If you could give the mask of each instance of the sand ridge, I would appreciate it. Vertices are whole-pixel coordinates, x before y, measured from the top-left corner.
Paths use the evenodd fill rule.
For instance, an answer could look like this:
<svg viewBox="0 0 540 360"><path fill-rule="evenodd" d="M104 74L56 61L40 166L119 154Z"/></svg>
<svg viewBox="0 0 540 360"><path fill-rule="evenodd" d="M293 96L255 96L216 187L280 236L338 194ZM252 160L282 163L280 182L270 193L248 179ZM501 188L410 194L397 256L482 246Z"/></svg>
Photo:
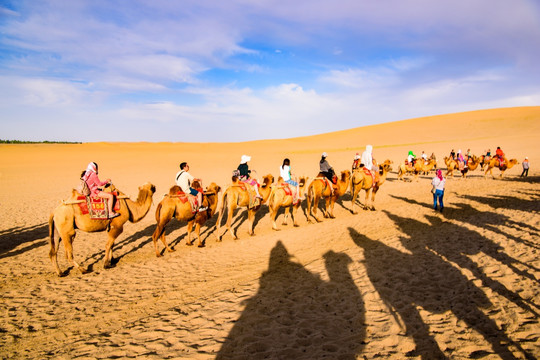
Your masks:
<svg viewBox="0 0 540 360"><path fill-rule="evenodd" d="M523 359L539 357L540 267L539 171L540 153L536 144L540 130L540 107L527 107L435 116L303 138L220 144L160 143L100 143L73 145L0 145L0 220L0 286L2 291L0 345L2 358L128 358L243 359L266 358L336 359L381 358ZM272 231L267 208L263 205L256 218L254 238L246 234L247 219L241 211L233 224L240 239L235 241L226 233L221 243L215 242L214 217L203 230L206 248L185 247L185 223L171 222L166 235L176 251L156 259L150 237L155 227L154 208L171 185L180 161L190 161L192 174L202 177L206 185L214 181L224 188L243 153L253 156L250 165L260 177L268 172L276 176L283 157L290 157L293 174L315 176L321 151L329 152L329 162L339 171L350 167L355 152L361 152L367 143L373 144L376 159L394 161L394 169L376 197L376 211L350 214L351 197L347 193L336 206L334 219L308 225L305 214L299 214L300 227L282 226L279 232ZM48 258L48 213L66 197L89 160L100 163L100 178L111 178L121 190L135 198L139 186L148 180L158 187L151 210L141 222L127 225L115 245L116 268L102 270L106 233L78 233L74 243L76 258L93 271L86 275L71 271L64 278L57 278ZM445 196L446 211L443 215L431 210L430 176L421 176L417 182L397 182L395 172L408 151L436 153L440 165L451 148L471 149L474 154L499 146L520 162L528 155L532 165L529 178L520 180L521 164L509 170L505 179L485 179L477 169L465 180L449 179ZM62 269L69 269L61 248L59 259Z"/></svg>

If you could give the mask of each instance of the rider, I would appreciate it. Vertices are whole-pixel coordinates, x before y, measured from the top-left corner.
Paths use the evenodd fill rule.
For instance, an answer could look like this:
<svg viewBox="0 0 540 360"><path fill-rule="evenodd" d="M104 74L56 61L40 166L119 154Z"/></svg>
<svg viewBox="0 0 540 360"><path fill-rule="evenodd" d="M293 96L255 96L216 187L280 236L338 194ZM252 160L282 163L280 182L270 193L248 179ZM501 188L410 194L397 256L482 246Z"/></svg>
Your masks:
<svg viewBox="0 0 540 360"><path fill-rule="evenodd" d="M503 165L505 161L505 157L504 153L500 147L497 147L496 154L497 158L498 157L500 164L501 165Z"/></svg>
<svg viewBox="0 0 540 360"><path fill-rule="evenodd" d="M356 153L354 157L352 168L353 171L359 168L360 168L361 162L361 155L360 157L359 153Z"/></svg>
<svg viewBox="0 0 540 360"><path fill-rule="evenodd" d="M461 164L462 168L466 168L467 167L467 163L464 157L463 157L461 149L459 149L457 153L457 158L456 160Z"/></svg>
<svg viewBox="0 0 540 360"><path fill-rule="evenodd" d="M319 164L320 168L320 174L321 172L324 176L327 182L329 183L332 194L333 194L333 178L335 174L335 172L326 159L327 157L327 153L323 152L321 156L321 159Z"/></svg>
<svg viewBox="0 0 540 360"><path fill-rule="evenodd" d="M186 162L182 162L180 165L181 170L177 173L176 178L176 183L182 190L186 194L190 194L197 197L198 203L198 212L206 211L208 209L202 206L202 193L191 187L192 181L198 181L202 187L202 179L195 179L189 172L189 166Z"/></svg>
<svg viewBox="0 0 540 360"><path fill-rule="evenodd" d="M453 160L455 160L455 156L456 156L454 149L452 149L450 153L450 158Z"/></svg>
<svg viewBox="0 0 540 360"><path fill-rule="evenodd" d="M414 165L416 158L416 154L415 156L412 150L408 152L407 160L410 166L414 166Z"/></svg>
<svg viewBox="0 0 540 360"><path fill-rule="evenodd" d="M378 172L377 166L375 164L372 154L373 149L372 145L366 145L366 149L365 150L362 154L361 161L361 165L369 170L372 177L373 183L374 185L376 181L376 175Z"/></svg>
<svg viewBox="0 0 540 360"><path fill-rule="evenodd" d="M291 179L291 175L290 160L287 158L285 158L281 167L280 168L280 176L282 177L283 181L291 185L296 187L296 192L294 198L293 196L295 203L298 198L299 192L299 183Z"/></svg>
<svg viewBox="0 0 540 360"><path fill-rule="evenodd" d="M251 178L251 170L249 170L249 166L248 166L247 162L251 160L251 157L247 155L242 155L241 160L241 162L237 168L240 173L239 180L248 184L252 186L254 189L256 193L256 197L261 198L263 197L259 194L259 188L258 190L259 185L257 181L256 180Z"/></svg>
<svg viewBox="0 0 540 360"><path fill-rule="evenodd" d="M121 215L118 213L114 212L113 208L114 196L112 193L102 191L99 187L109 184L111 184L111 180L100 181L98 177L98 164L94 162L88 163L88 165L85 173L82 178L86 183L91 192L89 196L94 197L103 198L107 200L108 210L108 218L111 219Z"/></svg>

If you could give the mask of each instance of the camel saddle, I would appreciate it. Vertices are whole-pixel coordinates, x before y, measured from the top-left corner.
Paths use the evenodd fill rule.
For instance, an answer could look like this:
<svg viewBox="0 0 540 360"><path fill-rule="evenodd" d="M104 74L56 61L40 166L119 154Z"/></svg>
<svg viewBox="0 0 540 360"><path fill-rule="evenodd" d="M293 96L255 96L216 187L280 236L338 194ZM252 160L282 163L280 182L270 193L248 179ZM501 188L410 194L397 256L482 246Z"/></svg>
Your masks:
<svg viewBox="0 0 540 360"><path fill-rule="evenodd" d="M370 170L365 167L364 166L363 170L366 176L371 176L373 181L372 182L372 187L375 187L379 180L379 177L377 172L374 172Z"/></svg>
<svg viewBox="0 0 540 360"><path fill-rule="evenodd" d="M250 179L251 180L243 181L239 181L234 185L240 187L242 190L247 192L248 194L249 201L248 202L248 209L252 209L261 205L260 198L256 198L256 191L254 190L254 186L249 183L253 181ZM259 185L255 182L255 187Z"/></svg>
<svg viewBox="0 0 540 360"><path fill-rule="evenodd" d="M96 220L108 220L108 199L86 196L82 195L78 195L76 200L80 201L79 206L83 215L89 214L91 219ZM116 200L113 211L118 212L120 209L120 201ZM116 198L118 198L118 194L116 191L112 192Z"/></svg>
<svg viewBox="0 0 540 360"><path fill-rule="evenodd" d="M184 193L181 189L174 195L169 195L177 198L183 203L189 202L191 207L191 210L193 214L197 213L198 207L198 203L197 196L196 196L189 194ZM203 195L203 202L204 200L204 193L202 188L196 190L202 193Z"/></svg>
<svg viewBox="0 0 540 360"><path fill-rule="evenodd" d="M280 188L282 188L287 196L292 196L293 198L293 205L295 205L299 202L298 195L296 191L296 189L291 188L290 184L285 182L283 182L279 184Z"/></svg>

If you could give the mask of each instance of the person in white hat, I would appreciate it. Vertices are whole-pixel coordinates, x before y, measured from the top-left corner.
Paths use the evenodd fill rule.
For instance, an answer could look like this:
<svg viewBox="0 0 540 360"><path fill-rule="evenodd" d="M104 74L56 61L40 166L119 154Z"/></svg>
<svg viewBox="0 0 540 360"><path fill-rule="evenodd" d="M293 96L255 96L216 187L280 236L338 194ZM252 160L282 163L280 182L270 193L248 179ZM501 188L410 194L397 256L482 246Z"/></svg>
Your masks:
<svg viewBox="0 0 540 360"><path fill-rule="evenodd" d="M240 173L239 180L253 186L254 189L258 198L262 198L262 197L259 193L259 188L258 190L259 185L257 181L256 180L251 178L251 171L247 163L251 160L251 156L246 155L242 155L241 158L241 162L237 169Z"/></svg>

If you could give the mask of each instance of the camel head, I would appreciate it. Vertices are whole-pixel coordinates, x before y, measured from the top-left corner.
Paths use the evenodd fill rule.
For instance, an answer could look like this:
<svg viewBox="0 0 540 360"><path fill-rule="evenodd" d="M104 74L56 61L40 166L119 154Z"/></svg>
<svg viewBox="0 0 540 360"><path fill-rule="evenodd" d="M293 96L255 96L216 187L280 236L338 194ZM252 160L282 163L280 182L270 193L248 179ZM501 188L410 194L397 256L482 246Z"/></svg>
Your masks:
<svg viewBox="0 0 540 360"><path fill-rule="evenodd" d="M262 183L261 187L265 188L270 186L274 181L274 177L270 174L269 174L263 177L263 185Z"/></svg>
<svg viewBox="0 0 540 360"><path fill-rule="evenodd" d="M206 191L208 192L212 192L216 194L217 194L221 191L221 187L216 184L213 182L207 187Z"/></svg>
<svg viewBox="0 0 540 360"><path fill-rule="evenodd" d="M345 170L341 172L341 181L344 182L348 183L349 180L351 175L351 171L349 170Z"/></svg>
<svg viewBox="0 0 540 360"><path fill-rule="evenodd" d="M151 192L152 196L155 192L156 191L156 187L152 184L148 182L138 187L139 191L141 191L145 190Z"/></svg>

